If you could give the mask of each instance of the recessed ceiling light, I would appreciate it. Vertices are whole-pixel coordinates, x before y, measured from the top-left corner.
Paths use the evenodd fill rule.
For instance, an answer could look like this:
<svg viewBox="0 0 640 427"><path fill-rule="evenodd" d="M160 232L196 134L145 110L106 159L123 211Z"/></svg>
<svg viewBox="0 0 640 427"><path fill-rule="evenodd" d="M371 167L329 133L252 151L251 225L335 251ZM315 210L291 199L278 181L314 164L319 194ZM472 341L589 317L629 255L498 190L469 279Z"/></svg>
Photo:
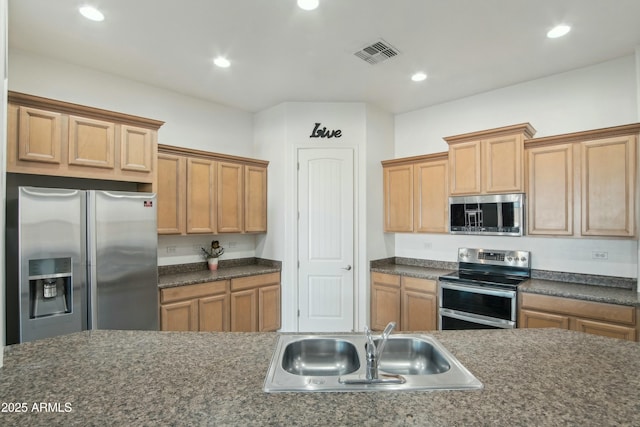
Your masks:
<svg viewBox="0 0 640 427"><path fill-rule="evenodd" d="M415 82L418 82L426 80L427 76L428 75L423 72L417 72L411 76L411 80Z"/></svg>
<svg viewBox="0 0 640 427"><path fill-rule="evenodd" d="M556 38L561 37L567 34L571 29L571 27L567 25L563 24L555 27L548 32L547 35L548 38Z"/></svg>
<svg viewBox="0 0 640 427"><path fill-rule="evenodd" d="M104 20L104 16L102 12L92 6L86 5L79 7L79 12L86 18L95 21L102 21Z"/></svg>
<svg viewBox="0 0 640 427"><path fill-rule="evenodd" d="M214 64L219 67L224 68L226 68L230 66L230 62L229 60L221 56L214 59Z"/></svg>
<svg viewBox="0 0 640 427"><path fill-rule="evenodd" d="M319 0L297 0L298 7L299 7L304 10L313 10L317 8L319 4Z"/></svg>

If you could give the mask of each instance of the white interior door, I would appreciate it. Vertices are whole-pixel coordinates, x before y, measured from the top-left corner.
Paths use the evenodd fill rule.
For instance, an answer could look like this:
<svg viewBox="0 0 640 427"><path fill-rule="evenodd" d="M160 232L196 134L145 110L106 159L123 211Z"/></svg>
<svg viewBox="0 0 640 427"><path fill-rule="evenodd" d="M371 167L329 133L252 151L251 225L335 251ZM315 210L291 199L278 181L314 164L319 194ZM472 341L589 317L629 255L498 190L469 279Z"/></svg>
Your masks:
<svg viewBox="0 0 640 427"><path fill-rule="evenodd" d="M298 244L299 261L298 284L298 330L307 332L352 331L354 326L354 192L353 149L345 148L298 149L299 170L298 175L298 205L299 211Z"/></svg>

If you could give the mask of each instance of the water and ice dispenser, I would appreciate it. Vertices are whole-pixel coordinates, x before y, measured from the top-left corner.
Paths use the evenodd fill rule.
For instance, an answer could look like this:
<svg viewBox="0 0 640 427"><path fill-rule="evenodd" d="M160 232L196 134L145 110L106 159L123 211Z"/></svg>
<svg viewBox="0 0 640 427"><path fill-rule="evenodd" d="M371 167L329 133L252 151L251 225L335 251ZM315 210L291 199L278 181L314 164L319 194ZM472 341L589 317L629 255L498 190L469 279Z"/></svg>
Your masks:
<svg viewBox="0 0 640 427"><path fill-rule="evenodd" d="M29 319L34 319L51 316L67 314L72 312L73 303L72 262L71 258L51 258L47 259L36 259L28 261L29 275Z"/></svg>

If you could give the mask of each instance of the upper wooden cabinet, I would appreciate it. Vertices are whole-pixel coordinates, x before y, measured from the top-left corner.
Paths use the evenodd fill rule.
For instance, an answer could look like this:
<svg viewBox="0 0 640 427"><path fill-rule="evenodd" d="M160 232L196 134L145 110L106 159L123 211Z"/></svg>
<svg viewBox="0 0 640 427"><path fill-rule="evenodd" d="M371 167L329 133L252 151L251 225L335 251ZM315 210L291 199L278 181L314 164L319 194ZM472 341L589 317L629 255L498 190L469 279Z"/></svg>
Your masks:
<svg viewBox="0 0 640 427"><path fill-rule="evenodd" d="M535 133L535 129L528 123L453 136L443 138L449 145L449 194L454 195L459 195L520 192L524 192L524 141Z"/></svg>
<svg viewBox="0 0 640 427"><path fill-rule="evenodd" d="M7 172L124 181L153 185L156 177L157 131L164 122L14 92L8 92Z"/></svg>
<svg viewBox="0 0 640 427"><path fill-rule="evenodd" d="M528 213L528 232L532 235L594 236L631 237L636 235L635 207L636 201L636 155L638 135L640 124L635 124L528 140L526 144Z"/></svg>
<svg viewBox="0 0 640 427"><path fill-rule="evenodd" d="M421 156L383 161L384 209L384 230L388 232L405 232L446 233L448 229L448 169L447 152Z"/></svg>
<svg viewBox="0 0 640 427"><path fill-rule="evenodd" d="M158 183L156 191L158 195L158 234L164 234L258 233L267 231L267 168L268 162L177 147L159 145L158 162Z"/></svg>

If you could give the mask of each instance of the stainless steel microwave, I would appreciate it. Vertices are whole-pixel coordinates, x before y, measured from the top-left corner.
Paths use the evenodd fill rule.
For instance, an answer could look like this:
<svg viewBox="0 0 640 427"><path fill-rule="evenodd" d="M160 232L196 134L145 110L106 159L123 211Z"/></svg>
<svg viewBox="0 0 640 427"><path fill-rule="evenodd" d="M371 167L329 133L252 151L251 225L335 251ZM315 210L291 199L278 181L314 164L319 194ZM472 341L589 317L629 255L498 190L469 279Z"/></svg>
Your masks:
<svg viewBox="0 0 640 427"><path fill-rule="evenodd" d="M469 196L449 197L450 233L455 234L522 236L524 232L524 208L525 196L523 192L514 194L504 194Z"/></svg>

